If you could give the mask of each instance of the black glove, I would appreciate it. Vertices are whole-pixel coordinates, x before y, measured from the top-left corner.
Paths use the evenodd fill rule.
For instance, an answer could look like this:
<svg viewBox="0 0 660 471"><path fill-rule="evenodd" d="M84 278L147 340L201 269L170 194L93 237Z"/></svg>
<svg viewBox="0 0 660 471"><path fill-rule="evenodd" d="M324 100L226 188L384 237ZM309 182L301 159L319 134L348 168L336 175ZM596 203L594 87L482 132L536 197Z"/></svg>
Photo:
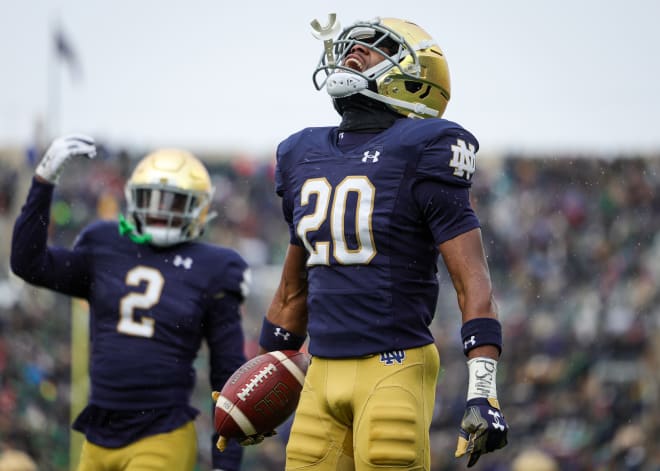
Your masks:
<svg viewBox="0 0 660 471"><path fill-rule="evenodd" d="M487 453L504 447L507 443L508 426L500 409L497 399L476 398L469 400L466 404L466 409L461 423L455 457L459 458L467 453L469 457L467 467L472 467L483 453Z"/></svg>

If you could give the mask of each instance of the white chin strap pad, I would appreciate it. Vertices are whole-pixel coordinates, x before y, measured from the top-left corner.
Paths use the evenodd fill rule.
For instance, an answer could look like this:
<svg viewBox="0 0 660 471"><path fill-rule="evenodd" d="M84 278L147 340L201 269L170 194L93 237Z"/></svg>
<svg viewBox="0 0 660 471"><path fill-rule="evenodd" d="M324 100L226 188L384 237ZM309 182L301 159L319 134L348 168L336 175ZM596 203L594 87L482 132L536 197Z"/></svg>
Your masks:
<svg viewBox="0 0 660 471"><path fill-rule="evenodd" d="M335 72L328 77L326 84L326 89L329 95L334 98L339 98L346 97L367 89L368 83L364 77L348 72Z"/></svg>
<svg viewBox="0 0 660 471"><path fill-rule="evenodd" d="M362 94L368 97L392 106L396 106L413 112L415 115L437 117L439 112L421 103L411 103L390 97L383 96L368 89L368 81L363 76L348 72L335 72L328 77L326 84L326 89L329 95L333 98L343 98L358 93Z"/></svg>

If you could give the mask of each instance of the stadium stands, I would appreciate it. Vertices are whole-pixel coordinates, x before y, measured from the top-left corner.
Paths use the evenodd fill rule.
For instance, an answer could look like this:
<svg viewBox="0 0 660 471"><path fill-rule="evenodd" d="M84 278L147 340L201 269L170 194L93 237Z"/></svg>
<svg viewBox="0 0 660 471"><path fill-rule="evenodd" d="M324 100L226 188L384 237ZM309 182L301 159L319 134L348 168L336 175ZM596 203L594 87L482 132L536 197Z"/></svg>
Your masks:
<svg viewBox="0 0 660 471"><path fill-rule="evenodd" d="M510 471L515 458L529 448L541 450L564 471L614 470L655 471L660 470L660 258L660 157L538 156L509 156L480 160L474 184L473 203L480 218L504 330L505 345L498 378L500 400L511 429L509 447L479 460L480 470ZM37 461L40 471L68 470L71 378L70 301L65 297L20 284L8 271L8 236L33 168L0 164L0 230L2 234L0 286L0 450L9 447L25 451ZM237 248L254 267L256 291L246 305L245 318L249 355L255 354L260 321L275 286L288 235L273 188L273 163L234 158L219 163L207 157L216 188L214 207L220 213L205 236L210 240ZM53 206L52 242L70 246L79 228L93 217L115 218L123 200L123 183L135 154L105 151L97 161L68 167L56 194L62 196ZM432 435L433 471L454 471L466 467L453 458L458 426L465 405L466 371L459 336L459 313L449 278L440 268L441 295L434 327L442 363ZM253 471L282 469L286 428L278 436L246 451L244 468ZM204 355L198 359L199 389L195 397L200 409L200 471L208 470L210 415Z"/></svg>

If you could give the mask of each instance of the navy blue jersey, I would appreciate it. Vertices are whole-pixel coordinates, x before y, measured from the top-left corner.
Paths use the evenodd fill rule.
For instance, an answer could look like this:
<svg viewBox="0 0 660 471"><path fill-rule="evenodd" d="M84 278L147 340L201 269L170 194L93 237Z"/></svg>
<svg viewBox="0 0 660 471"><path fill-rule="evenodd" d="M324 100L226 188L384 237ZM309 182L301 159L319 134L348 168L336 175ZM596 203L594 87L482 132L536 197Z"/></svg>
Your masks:
<svg viewBox="0 0 660 471"><path fill-rule="evenodd" d="M283 211L290 228L291 243L304 246L308 253L308 299L310 354L326 357L351 357L422 346L433 342L429 327L434 315L438 292L437 269L438 245L480 225L468 200L478 143L473 135L456 123L441 119L400 119L391 127L349 150L336 146L339 133L336 127L307 128L291 136L280 144L277 152L276 191L283 199Z"/></svg>
<svg viewBox="0 0 660 471"><path fill-rule="evenodd" d="M47 229L53 186L35 181L14 227L11 260L12 270L29 283L88 300L90 310L91 357L90 362L90 406L115 411L175 409L187 410L196 379L193 364L203 340L208 343L211 363L211 387L219 391L229 376L245 362L240 312L240 305L244 298L246 263L235 250L199 242L189 242L166 248L134 243L128 237L120 236L117 222L95 221L80 233L72 249L47 246ZM103 437L100 430L96 444L118 446L130 438ZM115 440L111 444L98 441Z"/></svg>

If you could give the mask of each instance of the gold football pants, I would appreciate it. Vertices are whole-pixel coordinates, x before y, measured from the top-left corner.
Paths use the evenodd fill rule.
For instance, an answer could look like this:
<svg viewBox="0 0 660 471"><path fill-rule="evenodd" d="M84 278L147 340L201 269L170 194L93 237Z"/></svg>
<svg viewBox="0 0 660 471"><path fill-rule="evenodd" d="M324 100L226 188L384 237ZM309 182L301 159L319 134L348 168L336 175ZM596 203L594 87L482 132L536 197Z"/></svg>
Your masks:
<svg viewBox="0 0 660 471"><path fill-rule="evenodd" d="M439 368L439 355L434 343L423 347L361 358L343 359L330 359L314 357L308 370L287 446L286 471L384 471L388 470L430 471L429 429L433 413L436 386Z"/></svg>
<svg viewBox="0 0 660 471"><path fill-rule="evenodd" d="M118 448L107 448L99 446L84 440L79 465L76 471L113 471L117 470L128 471L193 471L197 460L197 441L194 423L192 421L170 432L146 437L124 447Z"/></svg>

